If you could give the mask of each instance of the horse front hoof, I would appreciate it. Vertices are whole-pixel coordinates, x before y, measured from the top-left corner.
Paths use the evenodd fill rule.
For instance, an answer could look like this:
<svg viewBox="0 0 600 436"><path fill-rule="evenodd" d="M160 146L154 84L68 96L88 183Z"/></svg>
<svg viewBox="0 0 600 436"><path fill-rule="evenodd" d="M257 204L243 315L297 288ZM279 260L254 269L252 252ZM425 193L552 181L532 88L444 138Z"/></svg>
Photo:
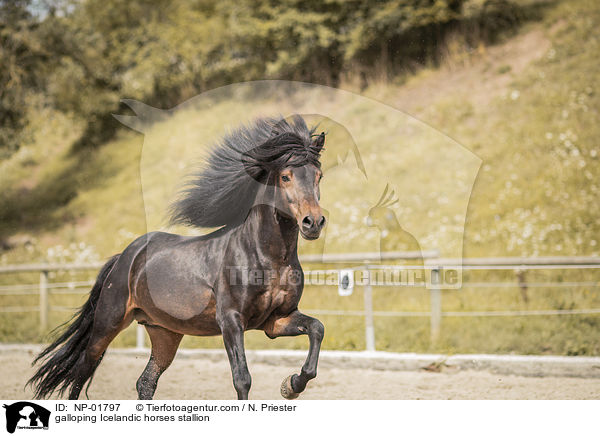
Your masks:
<svg viewBox="0 0 600 436"><path fill-rule="evenodd" d="M281 395L286 399L293 400L291 399L296 399L299 395L299 393L294 392L291 382L293 375L290 375L283 381L280 390Z"/></svg>

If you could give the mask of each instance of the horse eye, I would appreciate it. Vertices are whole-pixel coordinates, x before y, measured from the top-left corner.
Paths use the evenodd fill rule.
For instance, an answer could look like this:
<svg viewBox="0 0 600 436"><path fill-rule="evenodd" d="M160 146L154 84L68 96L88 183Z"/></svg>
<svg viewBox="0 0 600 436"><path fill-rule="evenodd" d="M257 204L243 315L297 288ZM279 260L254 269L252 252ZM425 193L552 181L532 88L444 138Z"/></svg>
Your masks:
<svg viewBox="0 0 600 436"><path fill-rule="evenodd" d="M288 182L290 181L290 178L286 175L282 175L281 179L283 180L281 181Z"/></svg>

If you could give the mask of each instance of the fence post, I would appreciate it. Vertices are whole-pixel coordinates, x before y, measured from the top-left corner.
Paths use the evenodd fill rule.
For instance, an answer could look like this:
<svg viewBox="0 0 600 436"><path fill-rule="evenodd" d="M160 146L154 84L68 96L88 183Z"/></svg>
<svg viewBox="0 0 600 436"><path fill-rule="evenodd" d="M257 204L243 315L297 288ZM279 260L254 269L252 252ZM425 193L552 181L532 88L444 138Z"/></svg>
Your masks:
<svg viewBox="0 0 600 436"><path fill-rule="evenodd" d="M436 344L439 338L441 325L442 311L441 279L439 266L434 266L431 271L430 300L430 340L432 345Z"/></svg>
<svg viewBox="0 0 600 436"><path fill-rule="evenodd" d="M40 333L45 333L48 327L48 314L49 310L48 295L48 271L42 270L40 272L39 295L39 315Z"/></svg>
<svg viewBox="0 0 600 436"><path fill-rule="evenodd" d="M517 277L518 283L520 289L523 302L527 304L529 302L528 293L528 288L525 273L526 275L526 269L524 268L518 268L520 269L515 269L515 273Z"/></svg>
<svg viewBox="0 0 600 436"><path fill-rule="evenodd" d="M365 324L365 329L366 351L375 351L375 336L374 327L373 306L372 295L371 272L368 264L364 272L366 275L366 281L364 287L364 302Z"/></svg>
<svg viewBox="0 0 600 436"><path fill-rule="evenodd" d="M144 328L141 324L137 324L136 331L136 348L139 349L143 349L145 345L145 333Z"/></svg>

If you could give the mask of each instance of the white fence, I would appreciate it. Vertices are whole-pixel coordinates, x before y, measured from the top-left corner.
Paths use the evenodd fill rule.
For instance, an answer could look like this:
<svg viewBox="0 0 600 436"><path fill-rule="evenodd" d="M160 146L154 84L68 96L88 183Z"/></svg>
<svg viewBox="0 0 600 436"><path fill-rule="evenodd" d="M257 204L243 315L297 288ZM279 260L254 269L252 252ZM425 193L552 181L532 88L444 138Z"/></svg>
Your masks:
<svg viewBox="0 0 600 436"><path fill-rule="evenodd" d="M387 265L375 264L376 261L409 260L418 257L412 252L366 253L351 253L338 255L306 256L301 257L301 261L308 264L323 263L335 263L341 266L326 271L340 272L344 263L357 265L351 269L365 271L368 279L361 284L364 297L364 310L355 311L307 309L307 314L342 316L359 316L365 318L365 330L366 350L375 351L375 340L374 317L430 317L431 343L438 341L443 317L489 317L512 316L547 316L600 314L600 308L529 310L472 311L442 312L442 300L443 290L441 286L429 285L429 312L373 311L373 286L390 286L370 279L372 270L392 270L423 269L434 273L442 269L459 268L463 270L503 270L514 271L517 282L464 282L462 287L512 287L516 285L522 288L549 287L571 287L584 286L596 288L600 286L600 280L581 282L525 282L524 271L532 270L600 269L600 257L543 257L531 258L509 257L449 259L439 258L436 251L421 252L421 257L424 261L424 265ZM39 282L0 286L0 296L13 295L39 295L39 304L35 306L0 306L0 313L21 312L39 312L39 326L42 333L48 330L48 315L50 311L74 311L72 307L49 306L49 294L86 294L95 281L50 282L49 277L50 272L67 271L98 271L103 263L89 263L87 264L29 264L0 266L0 274L39 273ZM137 348L143 348L146 333L138 325L137 338ZM305 273L307 277L323 271L314 269L306 268Z"/></svg>

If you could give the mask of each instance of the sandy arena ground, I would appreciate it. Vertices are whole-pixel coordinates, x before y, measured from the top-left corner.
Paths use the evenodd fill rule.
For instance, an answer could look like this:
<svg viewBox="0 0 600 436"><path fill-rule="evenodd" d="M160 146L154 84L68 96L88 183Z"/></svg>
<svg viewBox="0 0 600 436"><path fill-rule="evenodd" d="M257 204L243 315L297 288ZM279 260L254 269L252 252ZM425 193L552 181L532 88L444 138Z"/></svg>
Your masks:
<svg viewBox="0 0 600 436"><path fill-rule="evenodd" d="M487 372L470 370L435 373L424 371L388 371L324 367L320 369L317 379L311 381L300 399L513 399L600 399L600 378L548 377L530 377L494 374ZM228 361L224 360L215 362L199 358L177 358L159 382L155 399L200 399L211 400L235 398ZM135 382L145 366L146 358L108 353L97 372L89 391L89 399L136 399ZM22 388L33 372L30 364L34 353L30 351L13 351L0 354L0 367L4 376L0 378L0 399L27 399L32 397L31 390ZM250 361L249 365L253 380L250 399L259 400L270 400L281 399L279 392L280 383L287 375L297 372L302 362L297 367L269 365Z"/></svg>

